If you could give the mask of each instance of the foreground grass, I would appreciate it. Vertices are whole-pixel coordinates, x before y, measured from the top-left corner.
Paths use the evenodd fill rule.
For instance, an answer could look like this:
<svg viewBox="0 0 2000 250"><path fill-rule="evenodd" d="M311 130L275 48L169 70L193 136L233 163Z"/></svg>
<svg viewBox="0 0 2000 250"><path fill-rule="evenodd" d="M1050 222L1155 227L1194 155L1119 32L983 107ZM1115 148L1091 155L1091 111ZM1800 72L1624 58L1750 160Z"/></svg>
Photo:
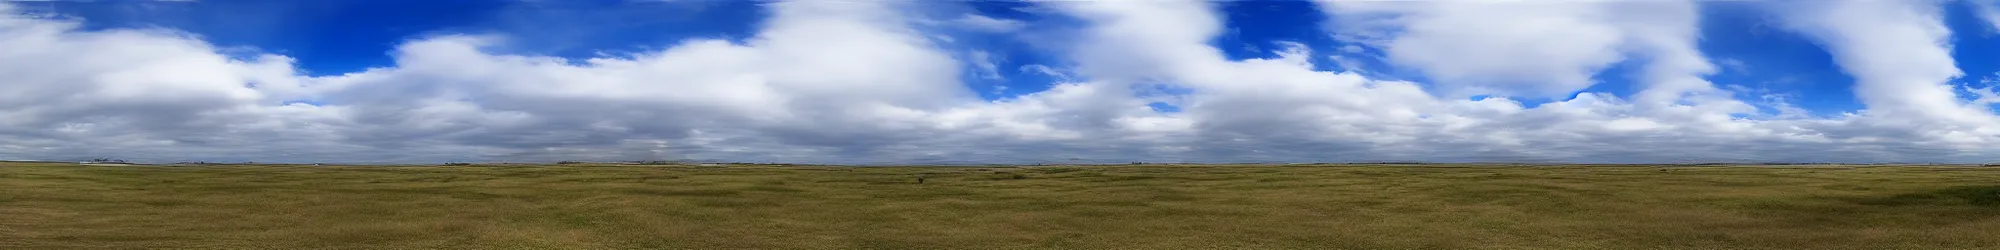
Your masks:
<svg viewBox="0 0 2000 250"><path fill-rule="evenodd" d="M1168 166L860 168L856 167L494 166L446 167L310 167L296 166L90 167L56 164L0 164L0 249L87 248L863 248L1237 248L1396 249L1413 248L1710 249L2000 249L2000 168L1908 167L1782 167Z"/></svg>

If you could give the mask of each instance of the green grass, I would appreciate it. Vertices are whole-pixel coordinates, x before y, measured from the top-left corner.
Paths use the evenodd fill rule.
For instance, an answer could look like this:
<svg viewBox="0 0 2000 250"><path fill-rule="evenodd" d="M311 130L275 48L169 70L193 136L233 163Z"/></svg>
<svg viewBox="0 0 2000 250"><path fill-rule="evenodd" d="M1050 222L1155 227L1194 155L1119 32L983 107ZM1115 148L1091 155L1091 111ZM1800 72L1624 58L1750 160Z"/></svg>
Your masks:
<svg viewBox="0 0 2000 250"><path fill-rule="evenodd" d="M90 167L60 164L0 164L0 249L261 248L273 249L544 248L869 248L876 249L997 248L1190 249L1239 248L1387 249L2000 249L2000 168L1952 167L1743 167L1339 165L1329 166L784 167L601 166L597 165L400 167L217 166L195 167Z"/></svg>

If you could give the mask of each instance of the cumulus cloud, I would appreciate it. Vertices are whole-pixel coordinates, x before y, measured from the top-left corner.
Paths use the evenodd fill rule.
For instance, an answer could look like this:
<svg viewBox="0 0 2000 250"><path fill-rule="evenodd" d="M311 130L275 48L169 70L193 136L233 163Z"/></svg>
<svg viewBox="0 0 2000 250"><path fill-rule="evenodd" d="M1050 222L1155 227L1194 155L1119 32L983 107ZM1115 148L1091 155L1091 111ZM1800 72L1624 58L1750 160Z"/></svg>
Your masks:
<svg viewBox="0 0 2000 250"><path fill-rule="evenodd" d="M1749 107L1726 99L1731 95L1700 78L1716 71L1695 46L1697 31L1696 3L1688 1L1542 1L1531 2L1371 1L1328 1L1321 1L1324 10L1340 19L1334 29L1340 38L1381 48L1392 63L1421 70L1431 77L1443 96L1454 97L1489 95L1542 98L1562 98L1597 83L1593 75L1614 63L1637 57L1652 58L1643 73L1649 88L1634 98L1649 105L1697 99L1718 112L1747 112Z"/></svg>
<svg viewBox="0 0 2000 250"><path fill-rule="evenodd" d="M1056 38L1068 66L1027 65L1018 69L1060 78L1046 91L986 101L959 80L965 71L996 73L984 52L945 50L902 15L919 3L891 1L786 1L766 5L772 16L752 38L742 41L697 39L630 56L575 59L499 53L491 49L509 42L505 35L447 35L410 40L390 52L395 65L333 76L303 77L282 54L228 55L195 37L163 29L83 30L76 21L22 16L0 4L0 72L0 145L0 158L74 158L119 157L153 161L218 160L373 162L618 160L676 159L840 163L1014 163L1053 161L1282 162L1317 161L1697 162L1714 161L1979 161L1996 159L1993 116L1974 105L1991 103L1988 90L1975 102L1958 97L1944 82L1957 76L1934 11L1920 3L1856 1L1778 12L1788 25L1823 42L1858 83L1869 109L1834 119L1802 117L1778 95L1755 100L1778 111L1764 112L1704 78L1718 69L1698 50L1698 4L1691 2L1364 3L1326 2L1323 6L1345 25L1325 34L1375 47L1401 66L1421 69L1438 83L1379 80L1348 71L1317 71L1311 46L1286 42L1274 57L1231 60L1210 43L1227 25L1212 4L1193 1L1057 1L1036 3L1083 22L1073 37ZM1590 92L1532 107L1505 96L1541 97L1581 90L1606 64L1638 62L1640 91L1630 96ZM1019 21L978 21L993 25L1019 28ZM1475 93L1503 96L1474 100L1458 97ZM1152 105L1178 106L1178 112L1156 111Z"/></svg>
<svg viewBox="0 0 2000 250"><path fill-rule="evenodd" d="M926 119L943 110L979 101L957 81L959 63L908 27L890 3L797 1L772 4L774 16L767 27L744 45L720 40L690 40L663 51L626 58L595 58L572 63L556 58L490 54L480 49L502 40L484 37L442 37L413 42L398 49L396 67L323 79L330 84L345 86L337 95L370 98L346 101L368 117L392 123L381 128L383 139L422 136L464 145L503 145L509 151L566 150L616 144L641 137L675 147L664 154L625 157L688 157L705 153L728 154L731 147L746 147L785 160L784 151L842 156L892 151L899 142L933 137L935 123ZM455 106L466 109L414 115L407 107ZM435 127L443 130L408 133L410 127ZM430 118L459 126L425 126Z"/></svg>
<svg viewBox="0 0 2000 250"><path fill-rule="evenodd" d="M1592 73L1626 58L1619 48L1630 29L1619 25L1624 13L1616 13L1606 4L1548 1L1538 2L1363 1L1328 1L1323 5L1330 15L1347 18L1334 23L1345 24L1341 33L1370 35L1353 35L1350 40L1384 49L1390 62L1420 69L1442 86L1445 93L1452 96L1467 96L1487 94L1532 97L1552 97L1563 96L1593 84Z"/></svg>
<svg viewBox="0 0 2000 250"><path fill-rule="evenodd" d="M286 57L264 56L247 61L227 58L199 40L171 32L135 30L83 31L73 21L32 19L10 15L3 24L8 50L0 69L23 80L10 82L6 110L12 118L5 127L23 131L6 135L28 137L54 145L99 148L117 148L84 140L147 141L155 144L130 146L168 150L193 135L230 136L225 129L262 123L298 124L333 134L310 141L373 150L395 161L400 151L412 158L440 159L426 154L468 158L565 157L578 152L589 158L668 158L727 153L740 146L783 160L787 151L839 156L893 149L895 141L923 138L932 121L920 119L933 112L978 100L956 83L957 63L908 27L887 3L801 1L771 4L775 16L756 38L744 45L717 40L691 40L663 51L626 58L596 58L575 62L554 58L486 53L483 48L506 39L488 36L444 36L411 41L394 51L395 66L313 80L296 76ZM261 153L253 144L234 145L183 145L187 148L226 148ZM247 142L291 144L285 137L229 137ZM305 117L264 114L302 108L314 113ZM290 98L313 99L322 105L284 104ZM41 135L63 128L79 131L67 136ZM612 150L633 145L656 147L648 151ZM265 133L291 135L298 131L270 129ZM365 155L346 155L342 159L368 161Z"/></svg>
<svg viewBox="0 0 2000 250"><path fill-rule="evenodd" d="M1800 2L1776 7L1789 28L1807 35L1825 46L1846 73L1854 77L1856 94L1868 107L1866 123L1870 126L1898 127L1902 130L1913 131L1928 139L1974 147L1985 147L2000 138L2000 119L1988 108L1969 104L1946 83L1962 75L1951 55L1951 47L1948 42L1951 32L1943 23L1938 3L1921 1L1849 1Z"/></svg>
<svg viewBox="0 0 2000 250"><path fill-rule="evenodd" d="M290 57L266 54L232 57L216 53L216 48L189 35L167 30L137 29L94 31L80 31L76 21L44 19L13 14L10 5L0 4L0 27L0 65L0 75L8 79L0 84L0 118L0 138L15 156L77 157L82 155L165 154L172 152L211 152L234 149L253 149L271 141L306 141L331 139L331 132L310 122L327 119L341 111L289 104L285 101L309 98L313 90L292 69ZM286 153L282 148L262 151L278 156ZM292 142L296 145L325 145L311 142Z"/></svg>
<svg viewBox="0 0 2000 250"><path fill-rule="evenodd" d="M1189 154L1223 158L1373 160L1400 159L1530 161L1592 160L1597 161L1689 161L1759 159L1764 157L1731 150L1728 146L1753 146L1749 140L1795 140L1757 126L1775 126L1732 120L1731 114L1743 112L1746 106L1725 96L1689 99L1691 95L1720 92L1697 76L1713 70L1692 48L1691 27L1666 31L1667 35L1632 38L1659 48L1642 48L1644 53L1661 55L1651 65L1652 91L1668 94L1649 98L1641 105L1608 94L1588 93L1577 98L1530 109L1508 98L1474 100L1436 98L1414 83L1370 79L1356 74L1315 71L1307 58L1313 53L1302 46L1289 47L1276 58L1229 61L1206 42L1217 34L1220 20L1211 7L1199 2L1147 1L1074 3L1064 7L1069 13L1095 22L1087 40L1080 41L1077 57L1085 76L1116 87L1162 80L1195 90L1182 106L1184 112L1164 119L1183 119L1192 138ZM1652 143L1675 151L1617 150L1605 143ZM1677 14L1694 16L1691 6L1687 8ZM1734 138L1708 142L1692 138ZM1691 20L1671 24L1694 26Z"/></svg>

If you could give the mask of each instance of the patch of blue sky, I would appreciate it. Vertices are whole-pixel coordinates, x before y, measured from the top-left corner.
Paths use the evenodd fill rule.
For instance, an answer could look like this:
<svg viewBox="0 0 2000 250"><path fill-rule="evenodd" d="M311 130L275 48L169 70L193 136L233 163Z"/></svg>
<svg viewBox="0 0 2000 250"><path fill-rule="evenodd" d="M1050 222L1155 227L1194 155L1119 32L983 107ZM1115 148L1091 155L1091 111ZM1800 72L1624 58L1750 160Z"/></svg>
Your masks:
<svg viewBox="0 0 2000 250"><path fill-rule="evenodd" d="M940 31L953 37L946 47L954 51L965 64L967 74L962 78L968 87L977 92L984 100L1002 100L1045 91L1060 83L1084 80L1072 78L1071 73L1062 71L1074 63L1063 56L1072 44L1064 43L1078 36L1084 21L1052 13L1046 8L1025 2L997 1L968 1L955 4L937 4L952 9L941 15L933 15L934 19L947 22L956 22L972 16L1017 22L1018 29L1001 32L977 30L962 26Z"/></svg>
<svg viewBox="0 0 2000 250"><path fill-rule="evenodd" d="M1228 60L1266 59L1277 57L1288 48L1288 43L1303 45L1312 52L1308 59L1318 71L1352 72L1379 79L1397 80L1420 76L1413 71L1399 70L1383 62L1381 52L1362 45L1336 40L1323 25L1327 23L1327 16L1316 4L1306 1L1225 1L1216 3L1223 15L1226 27L1222 34L1210 41L1210 45L1221 51Z"/></svg>
<svg viewBox="0 0 2000 250"><path fill-rule="evenodd" d="M1181 112L1181 108L1177 105L1170 104L1165 102L1151 102L1146 105L1150 108L1155 112L1164 113L1177 113Z"/></svg>
<svg viewBox="0 0 2000 250"><path fill-rule="evenodd" d="M1952 6L1946 9L1946 24L1954 33L1952 40L1953 56L1964 75L1955 83L1962 94L1969 98L1977 98L1973 93L1967 92L1965 88L1985 88L2000 85L2000 55L2000 36L2000 30L1997 30L1984 20L1969 6Z"/></svg>
<svg viewBox="0 0 2000 250"><path fill-rule="evenodd" d="M516 1L488 16L483 25L469 27L471 34L500 34L508 37L503 53L532 54L578 59L657 51L695 39L716 39L742 43L753 36L768 14L760 1L645 1L611 0L557 1Z"/></svg>
<svg viewBox="0 0 2000 250"><path fill-rule="evenodd" d="M1600 69L1592 76L1595 83L1581 90L1571 92L1562 99L1546 98L1511 97L1509 98L1520 102L1527 107L1537 107L1544 104L1572 99L1584 93L1606 93L1623 98L1628 98L1644 87L1642 82L1643 78L1644 68L1648 63L1647 58L1629 56L1625 59L1611 64Z"/></svg>
<svg viewBox="0 0 2000 250"><path fill-rule="evenodd" d="M1166 113L1177 113L1181 111L1181 104L1183 104L1186 96L1195 93L1194 89L1178 85L1162 83L1146 84L1135 85L1134 93L1142 99L1153 100L1146 105L1155 112Z"/></svg>
<svg viewBox="0 0 2000 250"><path fill-rule="evenodd" d="M1220 10L1225 24L1222 34L1211 40L1210 44L1224 53L1225 57L1231 60L1239 60L1276 57L1275 52L1285 50L1283 42L1292 42L1306 45L1317 53L1321 51L1329 51L1338 47L1320 26L1325 17L1313 2L1302 1L1227 1L1214 3Z"/></svg>
<svg viewBox="0 0 2000 250"><path fill-rule="evenodd" d="M1785 29L1780 21L1766 13L1769 7L1760 3L1718 1L1703 3L1700 48L1718 68L1717 73L1707 78L1719 87L1736 92L1738 99L1761 103L1768 96L1779 98L1816 116L1832 116L1863 109L1853 92L1854 79L1842 71L1825 48L1796 32ZM1733 89L1727 85L1741 86Z"/></svg>

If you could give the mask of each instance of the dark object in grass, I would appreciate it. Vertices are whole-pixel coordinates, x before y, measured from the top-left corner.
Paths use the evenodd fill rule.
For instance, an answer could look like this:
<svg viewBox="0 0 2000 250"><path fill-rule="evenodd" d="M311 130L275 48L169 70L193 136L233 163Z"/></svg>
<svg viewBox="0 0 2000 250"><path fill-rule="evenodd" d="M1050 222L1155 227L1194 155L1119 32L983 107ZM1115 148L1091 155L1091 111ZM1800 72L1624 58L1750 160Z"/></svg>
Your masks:
<svg viewBox="0 0 2000 250"><path fill-rule="evenodd" d="M469 163L446 163L441 165L446 166L470 166L474 164Z"/></svg>

